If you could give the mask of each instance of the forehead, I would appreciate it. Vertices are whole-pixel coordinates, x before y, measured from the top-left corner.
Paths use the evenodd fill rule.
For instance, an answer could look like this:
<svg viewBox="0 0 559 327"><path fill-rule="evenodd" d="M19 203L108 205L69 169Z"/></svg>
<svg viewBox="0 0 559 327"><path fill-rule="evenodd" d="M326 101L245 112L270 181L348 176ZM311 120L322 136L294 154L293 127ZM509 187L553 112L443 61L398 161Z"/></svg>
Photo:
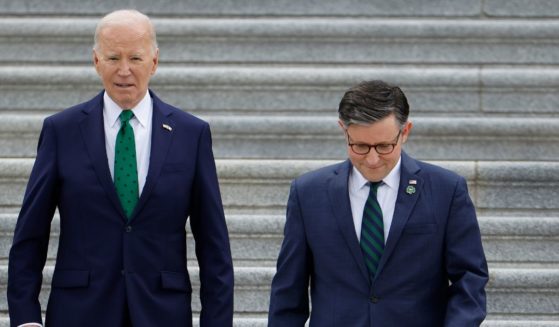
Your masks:
<svg viewBox="0 0 559 327"><path fill-rule="evenodd" d="M394 141L400 128L395 117L392 115L379 121L369 124L352 124L347 128L348 134L353 141L373 144L380 143L386 143Z"/></svg>
<svg viewBox="0 0 559 327"><path fill-rule="evenodd" d="M137 50L144 50L151 46L151 36L149 27L144 24L140 24L135 24L130 25L116 24L112 24L105 26L99 31L98 39L100 46L106 50L115 50L119 48L124 48L130 50L134 49Z"/></svg>

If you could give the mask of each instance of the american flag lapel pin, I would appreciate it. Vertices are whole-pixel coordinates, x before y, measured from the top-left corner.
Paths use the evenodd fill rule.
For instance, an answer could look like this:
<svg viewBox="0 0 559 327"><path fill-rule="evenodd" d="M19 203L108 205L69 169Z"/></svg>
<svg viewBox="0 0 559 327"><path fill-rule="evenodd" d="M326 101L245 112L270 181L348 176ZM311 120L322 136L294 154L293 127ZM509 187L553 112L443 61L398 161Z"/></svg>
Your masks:
<svg viewBox="0 0 559 327"><path fill-rule="evenodd" d="M172 127L167 124L162 124L162 128L163 128L169 131L172 131Z"/></svg>

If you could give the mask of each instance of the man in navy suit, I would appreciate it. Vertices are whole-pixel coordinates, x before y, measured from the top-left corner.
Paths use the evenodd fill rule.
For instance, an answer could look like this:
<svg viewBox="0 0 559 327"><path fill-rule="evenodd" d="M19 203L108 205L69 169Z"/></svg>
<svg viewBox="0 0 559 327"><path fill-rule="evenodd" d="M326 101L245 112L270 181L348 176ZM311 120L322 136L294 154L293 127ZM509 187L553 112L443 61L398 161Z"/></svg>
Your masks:
<svg viewBox="0 0 559 327"><path fill-rule="evenodd" d="M42 271L47 257L51 220L57 207L60 215L60 237L45 321L48 327L87 326L192 326L191 285L186 262L186 223L189 216L199 265L201 307L200 326L232 326L233 304L233 273L229 242L212 150L210 129L207 123L161 101L147 86L157 67L159 55L153 26L148 17L132 9L112 12L103 18L97 26L93 54L94 65L103 82L104 91L90 100L45 119L39 142L37 155L17 223L9 258L8 302L11 326L34 326L42 324L41 308L38 300L42 281Z"/></svg>
<svg viewBox="0 0 559 327"><path fill-rule="evenodd" d="M339 106L339 124L346 138L349 160L305 174L292 183L288 202L284 238L277 264L277 272L272 283L269 319L269 327L303 326L309 317L309 285L311 302L310 327L325 327L354 326L389 327L479 326L486 314L485 286L488 280L488 272L474 207L470 199L464 178L442 168L412 159L402 151L402 144L406 142L413 125L408 119L409 109L407 100L401 89L380 81L362 82L346 92Z"/></svg>

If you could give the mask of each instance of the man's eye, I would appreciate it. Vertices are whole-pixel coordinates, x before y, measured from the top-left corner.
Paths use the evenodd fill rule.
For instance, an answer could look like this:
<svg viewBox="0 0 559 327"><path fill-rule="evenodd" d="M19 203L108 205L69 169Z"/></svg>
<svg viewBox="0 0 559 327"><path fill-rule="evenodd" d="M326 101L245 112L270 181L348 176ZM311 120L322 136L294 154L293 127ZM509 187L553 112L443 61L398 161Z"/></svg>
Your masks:
<svg viewBox="0 0 559 327"><path fill-rule="evenodd" d="M393 146L390 144L380 144L376 145L376 147L378 150L386 150L391 148Z"/></svg>
<svg viewBox="0 0 559 327"><path fill-rule="evenodd" d="M119 59L116 57L109 57L108 60L111 61L116 61Z"/></svg>
<svg viewBox="0 0 559 327"><path fill-rule="evenodd" d="M369 145L363 144L355 144L354 146L357 150L362 151L368 151L369 149Z"/></svg>

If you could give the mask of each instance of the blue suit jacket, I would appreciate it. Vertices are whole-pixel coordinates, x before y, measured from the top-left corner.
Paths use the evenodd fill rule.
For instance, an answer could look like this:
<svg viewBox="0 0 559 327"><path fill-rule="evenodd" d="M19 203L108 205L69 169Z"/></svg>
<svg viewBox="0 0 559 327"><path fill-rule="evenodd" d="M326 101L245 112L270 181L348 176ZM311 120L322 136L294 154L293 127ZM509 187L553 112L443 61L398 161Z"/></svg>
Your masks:
<svg viewBox="0 0 559 327"><path fill-rule="evenodd" d="M309 315L308 289L310 284L311 309L310 326L325 327L353 326L390 327L478 326L486 315L485 286L488 280L488 272L474 207L468 195L465 180L456 174L438 167L417 161L402 153L401 178L392 225L376 277L372 281L366 268L353 223L348 190L348 177L353 165L348 161L303 175L292 183L288 204L284 239L277 263L277 272L272 282L269 327L303 326ZM417 180L416 192L410 195L405 191L410 180Z"/></svg>
<svg viewBox="0 0 559 327"><path fill-rule="evenodd" d="M196 243L196 253L200 268L202 313L201 326L231 326L233 309L233 270L228 237L211 146L211 136L208 124L163 102L150 92L153 100L153 120L151 154L147 179L137 206L128 222L119 201L110 173L106 153L103 120L103 92L91 100L54 115L45 120L39 141L37 157L31 174L18 220L9 259L8 301L11 325L16 326L24 322L41 322L41 310L38 300L49 239L50 226L54 211L58 207L61 222L59 244L46 318L46 326L122 326L126 306L134 326L188 326L192 325L191 300L191 284L187 270L185 225L188 216ZM163 128L163 123L169 125L173 131Z"/></svg>

